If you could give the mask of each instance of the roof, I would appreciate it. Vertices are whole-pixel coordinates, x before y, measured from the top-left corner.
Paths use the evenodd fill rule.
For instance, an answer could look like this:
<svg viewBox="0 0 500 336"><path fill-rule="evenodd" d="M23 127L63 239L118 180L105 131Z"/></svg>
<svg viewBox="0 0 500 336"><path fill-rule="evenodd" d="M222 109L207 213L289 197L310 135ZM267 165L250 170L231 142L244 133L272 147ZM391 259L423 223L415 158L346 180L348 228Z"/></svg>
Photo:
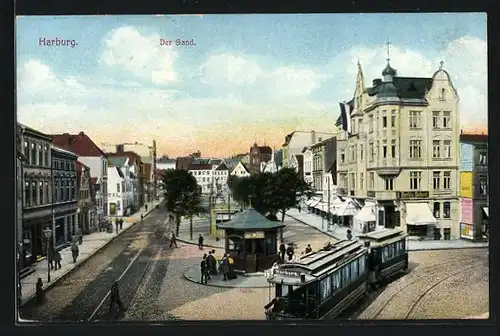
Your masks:
<svg viewBox="0 0 500 336"><path fill-rule="evenodd" d="M45 139L45 140L49 141L51 140L51 136L47 134L41 132L23 124L18 122L18 124L24 131L29 133L34 136Z"/></svg>
<svg viewBox="0 0 500 336"><path fill-rule="evenodd" d="M227 159L224 161L227 167L231 170L232 170L237 166L240 161L241 163L240 159L236 158L229 158L231 159Z"/></svg>
<svg viewBox="0 0 500 336"><path fill-rule="evenodd" d="M161 158L157 160L157 163L175 163L176 161L176 159L165 158Z"/></svg>
<svg viewBox="0 0 500 336"><path fill-rule="evenodd" d="M393 77L393 83L396 89L398 97L411 99L414 98L425 98L426 93L432 86L433 81L432 78L408 77ZM385 90L387 83L383 82L375 82L376 85L370 88L367 88L367 93L371 96L377 95Z"/></svg>
<svg viewBox="0 0 500 336"><path fill-rule="evenodd" d="M119 169L121 168L117 166L113 167L116 169L118 173L121 178L124 178L124 175L121 169Z"/></svg>
<svg viewBox="0 0 500 336"><path fill-rule="evenodd" d="M83 132L81 132L78 134L72 135L68 133L51 135L52 140L53 144L59 147L70 151L74 153L79 156L96 157L106 156L104 152L94 143L90 137Z"/></svg>
<svg viewBox="0 0 500 336"><path fill-rule="evenodd" d="M130 170L129 175L129 177L133 179L137 178L136 177L136 175L132 172Z"/></svg>
<svg viewBox="0 0 500 336"><path fill-rule="evenodd" d="M112 165L116 166L121 167L126 163L127 159L126 157L108 157L108 166L111 165Z"/></svg>
<svg viewBox="0 0 500 336"><path fill-rule="evenodd" d="M221 163L220 163L218 167L217 166L216 170L229 170L228 166L223 162Z"/></svg>
<svg viewBox="0 0 500 336"><path fill-rule="evenodd" d="M286 135L285 139L285 143L281 146L284 147L286 147L290 142L295 132L295 131L291 133L287 135Z"/></svg>
<svg viewBox="0 0 500 336"><path fill-rule="evenodd" d="M240 163L241 165L245 170L247 173L251 173L250 172L248 168L243 162L239 161L237 165L233 168L233 172Z"/></svg>
<svg viewBox="0 0 500 336"><path fill-rule="evenodd" d="M77 157L79 157L76 154L68 150L61 148L57 146L51 145L51 149L55 151L56 152L60 152L58 153L62 154L76 158Z"/></svg>
<svg viewBox="0 0 500 336"><path fill-rule="evenodd" d="M254 208L250 207L234 217L235 218L223 224L217 224L217 227L223 229L248 230L253 230L251 229L259 230L272 229L279 228L284 226L281 222L271 221L261 214L256 210Z"/></svg>
<svg viewBox="0 0 500 336"><path fill-rule="evenodd" d="M271 147L267 146L258 146L258 148L261 154L272 155L272 151Z"/></svg>
<svg viewBox="0 0 500 336"><path fill-rule="evenodd" d="M463 142L487 142L488 140L488 134L460 134L460 141Z"/></svg>
<svg viewBox="0 0 500 336"><path fill-rule="evenodd" d="M187 157L178 157L176 161L176 169L182 169L187 170L189 165L192 163L193 159L193 157L189 156Z"/></svg>
<svg viewBox="0 0 500 336"><path fill-rule="evenodd" d="M133 164L139 165L142 161L141 156L136 153L132 151L122 151L124 152L116 153L107 153L105 154L109 157L120 157L125 158L125 157L129 159L129 165L135 165Z"/></svg>
<svg viewBox="0 0 500 336"><path fill-rule="evenodd" d="M97 184L98 180L98 178L96 177L91 177L91 182L93 185Z"/></svg>
<svg viewBox="0 0 500 336"><path fill-rule="evenodd" d="M218 159L210 159L209 162L209 164L216 165L220 165L223 161L224 160Z"/></svg>
<svg viewBox="0 0 500 336"><path fill-rule="evenodd" d="M187 169L190 170L211 170L213 169L213 165L209 164L189 164Z"/></svg>

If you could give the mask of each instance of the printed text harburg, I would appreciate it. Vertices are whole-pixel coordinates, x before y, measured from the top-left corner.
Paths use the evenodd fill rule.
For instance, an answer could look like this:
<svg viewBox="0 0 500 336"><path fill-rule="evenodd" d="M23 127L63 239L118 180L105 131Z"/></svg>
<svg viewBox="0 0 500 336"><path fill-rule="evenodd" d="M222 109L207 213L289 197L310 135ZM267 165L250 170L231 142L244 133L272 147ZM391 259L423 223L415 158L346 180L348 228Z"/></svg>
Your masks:
<svg viewBox="0 0 500 336"><path fill-rule="evenodd" d="M75 40L56 38L50 38L40 37L38 41L38 46L44 46L57 47L61 46L74 48L74 47L78 45L78 44Z"/></svg>

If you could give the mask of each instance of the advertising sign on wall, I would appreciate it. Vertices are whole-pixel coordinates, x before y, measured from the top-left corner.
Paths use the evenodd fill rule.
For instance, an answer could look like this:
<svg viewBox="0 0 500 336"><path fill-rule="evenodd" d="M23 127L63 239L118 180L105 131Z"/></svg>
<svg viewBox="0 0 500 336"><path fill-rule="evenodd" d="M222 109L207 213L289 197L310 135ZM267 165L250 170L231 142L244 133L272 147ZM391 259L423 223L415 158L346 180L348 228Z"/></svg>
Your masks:
<svg viewBox="0 0 500 336"><path fill-rule="evenodd" d="M460 223L460 237L466 239L474 239L474 227L472 224Z"/></svg>
<svg viewBox="0 0 500 336"><path fill-rule="evenodd" d="M464 223L473 223L473 200L469 198L460 198L460 221Z"/></svg>
<svg viewBox="0 0 500 336"><path fill-rule="evenodd" d="M473 194L473 179L472 172L461 172L460 175L460 197L467 198L472 198Z"/></svg>
<svg viewBox="0 0 500 336"><path fill-rule="evenodd" d="M461 172L471 172L473 169L473 150L474 146L470 144L462 143L460 145L460 164L459 168Z"/></svg>

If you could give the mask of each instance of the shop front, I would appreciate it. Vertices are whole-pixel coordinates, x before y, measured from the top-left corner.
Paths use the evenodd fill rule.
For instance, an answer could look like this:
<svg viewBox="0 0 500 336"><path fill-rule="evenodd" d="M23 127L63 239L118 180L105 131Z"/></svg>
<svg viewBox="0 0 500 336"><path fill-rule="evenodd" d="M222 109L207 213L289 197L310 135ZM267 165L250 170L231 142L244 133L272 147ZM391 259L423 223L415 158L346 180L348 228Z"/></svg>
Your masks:
<svg viewBox="0 0 500 336"><path fill-rule="evenodd" d="M427 202L421 202L417 203L409 202L405 202L405 220L409 236L415 236L423 239L424 238L433 237L434 229L437 225L437 221L433 215L429 206Z"/></svg>
<svg viewBox="0 0 500 336"><path fill-rule="evenodd" d="M22 247L20 259L22 265L28 266L34 263L39 259L46 254L46 240L43 234L43 228L52 226L52 218L50 208L46 208L44 209L36 209L39 211L27 210L23 215L23 230Z"/></svg>

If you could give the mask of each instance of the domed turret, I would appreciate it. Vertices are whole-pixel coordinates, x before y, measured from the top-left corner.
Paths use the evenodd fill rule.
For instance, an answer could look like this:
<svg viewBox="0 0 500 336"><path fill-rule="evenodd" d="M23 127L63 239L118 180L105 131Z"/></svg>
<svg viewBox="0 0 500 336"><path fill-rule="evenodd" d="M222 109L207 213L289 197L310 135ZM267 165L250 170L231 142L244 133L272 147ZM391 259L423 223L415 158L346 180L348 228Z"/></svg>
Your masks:
<svg viewBox="0 0 500 336"><path fill-rule="evenodd" d="M396 70L392 68L388 61L386 68L383 70L382 75L383 76L390 76L392 77L396 75Z"/></svg>

